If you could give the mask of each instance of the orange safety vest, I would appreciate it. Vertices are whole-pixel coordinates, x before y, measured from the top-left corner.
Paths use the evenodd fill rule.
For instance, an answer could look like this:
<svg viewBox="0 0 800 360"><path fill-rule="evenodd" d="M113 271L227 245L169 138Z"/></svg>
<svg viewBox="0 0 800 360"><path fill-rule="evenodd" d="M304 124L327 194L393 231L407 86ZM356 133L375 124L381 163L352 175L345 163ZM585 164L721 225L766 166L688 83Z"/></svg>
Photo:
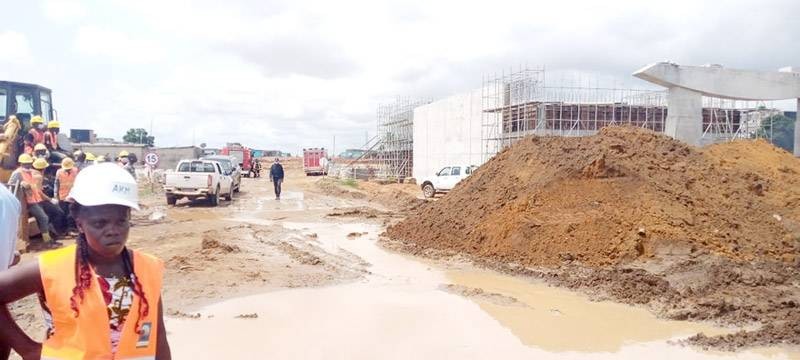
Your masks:
<svg viewBox="0 0 800 360"><path fill-rule="evenodd" d="M57 179L59 183L58 194L58 200L64 201L68 197L69 193L73 186L76 177L78 173L78 168L74 168L70 170L63 169L59 169L56 174Z"/></svg>
<svg viewBox="0 0 800 360"><path fill-rule="evenodd" d="M39 132L38 130L34 129L30 129L28 134L31 134L33 138L33 144L36 145L34 144L44 143L45 141L45 136L44 132Z"/></svg>
<svg viewBox="0 0 800 360"><path fill-rule="evenodd" d="M28 204L35 204L44 201L44 197L42 192L43 176L39 171L28 169L20 168L16 170L20 173L23 183L30 185L30 189L25 191L26 196L26 200Z"/></svg>
<svg viewBox="0 0 800 360"><path fill-rule="evenodd" d="M57 135L54 133L50 131L46 131L44 134L44 142L47 147L52 150L53 149L57 149L58 147L58 142Z"/></svg>
<svg viewBox="0 0 800 360"><path fill-rule="evenodd" d="M39 256L39 267L47 305L52 314L54 334L43 342L41 359L155 359L158 339L158 312L164 266L162 261L152 256L132 250L133 266L149 305L148 315L140 319L141 331L136 333L136 320L139 315L139 296L134 294L129 314L124 324L116 355L112 353L108 311L93 270L91 284L82 302L78 301L79 313L77 317L71 308L70 301L75 286L76 246L71 245L60 249L46 252Z"/></svg>

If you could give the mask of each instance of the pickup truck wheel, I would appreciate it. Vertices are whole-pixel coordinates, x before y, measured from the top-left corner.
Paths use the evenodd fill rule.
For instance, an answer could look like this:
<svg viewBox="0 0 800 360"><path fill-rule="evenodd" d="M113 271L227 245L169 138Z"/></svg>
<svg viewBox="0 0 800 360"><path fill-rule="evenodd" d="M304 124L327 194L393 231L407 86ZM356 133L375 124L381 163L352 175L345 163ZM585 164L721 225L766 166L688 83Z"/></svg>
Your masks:
<svg viewBox="0 0 800 360"><path fill-rule="evenodd" d="M218 186L214 194L208 196L208 201L211 206L217 206L219 203L219 195L220 189Z"/></svg>
<svg viewBox="0 0 800 360"><path fill-rule="evenodd" d="M226 200L228 201L232 201L233 199L233 195L234 191L232 186L229 192L225 197Z"/></svg>
<svg viewBox="0 0 800 360"><path fill-rule="evenodd" d="M236 193L240 192L241 184L241 180L236 186L234 190L234 192L238 192Z"/></svg>
<svg viewBox="0 0 800 360"><path fill-rule="evenodd" d="M422 187L424 197L427 198L433 198L435 195L435 189L432 184L428 183Z"/></svg>
<svg viewBox="0 0 800 360"><path fill-rule="evenodd" d="M170 205L174 206L176 204L177 200L178 199L174 196L171 196L167 195L166 197L166 201L168 205Z"/></svg>

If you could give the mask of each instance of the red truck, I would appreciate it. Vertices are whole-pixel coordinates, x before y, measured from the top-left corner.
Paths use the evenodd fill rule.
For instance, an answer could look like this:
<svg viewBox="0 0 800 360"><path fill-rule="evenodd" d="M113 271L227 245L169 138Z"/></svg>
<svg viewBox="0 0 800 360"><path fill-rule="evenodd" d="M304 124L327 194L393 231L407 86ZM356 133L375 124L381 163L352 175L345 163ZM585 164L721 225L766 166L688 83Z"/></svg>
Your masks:
<svg viewBox="0 0 800 360"><path fill-rule="evenodd" d="M239 165L242 170L241 172L244 176L248 176L250 172L252 160L252 154L249 148L245 147L238 143L228 143L225 147L221 149L221 154L224 155L231 156L237 159Z"/></svg>
<svg viewBox="0 0 800 360"><path fill-rule="evenodd" d="M312 148L308 149L303 149L304 171L307 176L316 175L327 175L327 171L328 159L326 150L323 148Z"/></svg>

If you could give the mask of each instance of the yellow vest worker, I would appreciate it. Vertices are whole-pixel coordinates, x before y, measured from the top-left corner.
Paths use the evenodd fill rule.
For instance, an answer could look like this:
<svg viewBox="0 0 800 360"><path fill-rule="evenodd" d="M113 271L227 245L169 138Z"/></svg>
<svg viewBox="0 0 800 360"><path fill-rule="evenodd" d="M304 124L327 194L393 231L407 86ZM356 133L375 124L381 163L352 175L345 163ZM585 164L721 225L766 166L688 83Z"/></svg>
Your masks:
<svg viewBox="0 0 800 360"><path fill-rule="evenodd" d="M47 311L51 316L52 322L48 324L48 335L42 344L37 343L21 331L5 310L0 313L0 326L8 344L25 359L172 359L162 316L161 289L164 266L162 260L126 247L130 226L131 209L138 209L137 184L128 173L114 164L97 164L80 171L66 200L73 202L71 209L80 233L75 245L44 253L35 261L28 262L0 273L0 306L32 294L43 293Z"/></svg>

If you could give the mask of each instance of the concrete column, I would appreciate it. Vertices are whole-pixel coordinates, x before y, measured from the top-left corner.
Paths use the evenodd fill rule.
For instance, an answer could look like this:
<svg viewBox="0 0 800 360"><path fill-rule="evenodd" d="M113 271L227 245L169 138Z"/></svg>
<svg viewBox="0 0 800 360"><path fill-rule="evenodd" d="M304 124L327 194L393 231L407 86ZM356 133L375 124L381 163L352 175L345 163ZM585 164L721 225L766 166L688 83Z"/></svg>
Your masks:
<svg viewBox="0 0 800 360"><path fill-rule="evenodd" d="M797 103L795 119L794 136L794 154L796 157L800 157L800 98L798 98Z"/></svg>
<svg viewBox="0 0 800 360"><path fill-rule="evenodd" d="M694 146L699 146L702 135L702 94L682 87L670 87L668 95L668 115L665 124L665 133L669 136Z"/></svg>

